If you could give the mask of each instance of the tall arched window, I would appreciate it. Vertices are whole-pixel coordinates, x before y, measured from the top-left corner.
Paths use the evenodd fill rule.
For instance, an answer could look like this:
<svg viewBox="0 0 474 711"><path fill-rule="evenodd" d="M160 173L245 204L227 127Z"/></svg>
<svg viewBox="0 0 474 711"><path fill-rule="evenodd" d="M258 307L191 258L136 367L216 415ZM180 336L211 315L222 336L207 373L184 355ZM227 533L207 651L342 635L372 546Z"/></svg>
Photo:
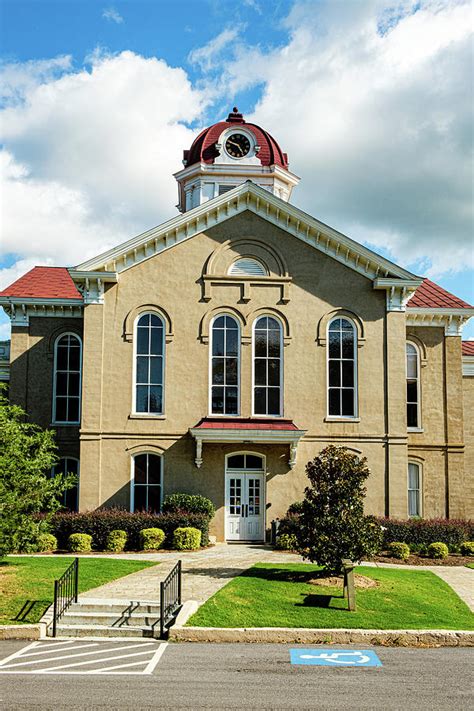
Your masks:
<svg viewBox="0 0 474 711"><path fill-rule="evenodd" d="M72 474L77 477L77 482L73 487L63 492L61 499L61 502L65 508L71 511L78 511L79 473L79 460L72 457L64 457L59 460L58 464L53 467L51 472L52 476Z"/></svg>
<svg viewBox="0 0 474 711"><path fill-rule="evenodd" d="M282 327L280 321L270 316L262 316L254 323L253 352L253 413L256 415L281 416L283 412L283 358Z"/></svg>
<svg viewBox="0 0 474 711"><path fill-rule="evenodd" d="M406 372L407 394L407 427L417 429L420 427L420 371L419 365L420 361L418 348L412 342L407 342L406 347Z"/></svg>
<svg viewBox="0 0 474 711"><path fill-rule="evenodd" d="M417 516L421 516L422 511L421 504L422 495L421 474L421 466L418 464L413 462L409 462L408 467L408 514L410 517Z"/></svg>
<svg viewBox="0 0 474 711"><path fill-rule="evenodd" d="M54 354L53 406L53 424L80 424L81 378L82 346L80 338L74 333L66 333L58 337L55 343Z"/></svg>
<svg viewBox="0 0 474 711"><path fill-rule="evenodd" d="M211 331L211 361L210 365L211 371L210 375L211 383L211 414L237 415L239 411L240 345L240 329L237 320L231 316L224 314L216 317L213 321Z"/></svg>
<svg viewBox="0 0 474 711"><path fill-rule="evenodd" d="M338 317L330 321L328 328L328 416L333 417L355 417L357 409L357 365L356 361L357 345L357 336L354 324L347 318Z"/></svg>
<svg viewBox="0 0 474 711"><path fill-rule="evenodd" d="M144 453L133 456L132 463L131 509L131 511L148 511L153 513L161 511L162 495L163 461L162 456L149 453Z"/></svg>
<svg viewBox="0 0 474 711"><path fill-rule="evenodd" d="M135 413L155 414L163 414L164 394L164 323L160 316L154 313L141 314L136 323L135 344L135 391L134 396L135 400L134 409Z"/></svg>

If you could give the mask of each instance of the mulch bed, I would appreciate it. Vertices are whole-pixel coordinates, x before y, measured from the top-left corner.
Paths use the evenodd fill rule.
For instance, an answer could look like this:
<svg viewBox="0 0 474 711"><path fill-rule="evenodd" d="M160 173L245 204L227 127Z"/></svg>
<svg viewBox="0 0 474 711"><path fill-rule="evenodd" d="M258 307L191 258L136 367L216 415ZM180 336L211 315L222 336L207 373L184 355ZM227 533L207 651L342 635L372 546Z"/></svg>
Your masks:
<svg viewBox="0 0 474 711"><path fill-rule="evenodd" d="M415 554L410 554L409 558L406 561L386 555L373 556L372 562L403 564L410 566L430 565L451 566L465 566L466 564L474 562L474 557L470 556L462 556L459 554L452 554L444 559L435 559Z"/></svg>

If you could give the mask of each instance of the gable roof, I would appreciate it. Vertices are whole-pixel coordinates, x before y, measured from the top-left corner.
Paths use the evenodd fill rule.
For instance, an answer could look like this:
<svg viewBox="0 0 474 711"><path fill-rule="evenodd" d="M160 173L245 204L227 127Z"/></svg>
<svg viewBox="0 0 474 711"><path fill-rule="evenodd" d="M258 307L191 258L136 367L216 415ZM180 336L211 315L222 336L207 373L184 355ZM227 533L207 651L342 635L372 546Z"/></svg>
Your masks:
<svg viewBox="0 0 474 711"><path fill-rule="evenodd" d="M407 303L407 308L447 308L456 309L465 308L470 309L474 307L452 294L427 278L424 278L423 282L416 290Z"/></svg>
<svg viewBox="0 0 474 711"><path fill-rule="evenodd" d="M474 357L474 341L462 341L462 355L465 356L470 356Z"/></svg>
<svg viewBox="0 0 474 711"><path fill-rule="evenodd" d="M64 267L48 267L36 266L13 283L0 292L0 297L17 297L37 299L82 299L82 297L69 273L68 269Z"/></svg>

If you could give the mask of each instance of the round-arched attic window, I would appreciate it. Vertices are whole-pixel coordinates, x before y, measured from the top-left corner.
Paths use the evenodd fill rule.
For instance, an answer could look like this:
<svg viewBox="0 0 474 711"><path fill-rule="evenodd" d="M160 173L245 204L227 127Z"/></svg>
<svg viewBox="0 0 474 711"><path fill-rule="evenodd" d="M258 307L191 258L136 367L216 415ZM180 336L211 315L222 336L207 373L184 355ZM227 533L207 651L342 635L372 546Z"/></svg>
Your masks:
<svg viewBox="0 0 474 711"><path fill-rule="evenodd" d="M239 276L268 276L268 269L257 259L249 257L242 257L233 262L229 268L228 275Z"/></svg>

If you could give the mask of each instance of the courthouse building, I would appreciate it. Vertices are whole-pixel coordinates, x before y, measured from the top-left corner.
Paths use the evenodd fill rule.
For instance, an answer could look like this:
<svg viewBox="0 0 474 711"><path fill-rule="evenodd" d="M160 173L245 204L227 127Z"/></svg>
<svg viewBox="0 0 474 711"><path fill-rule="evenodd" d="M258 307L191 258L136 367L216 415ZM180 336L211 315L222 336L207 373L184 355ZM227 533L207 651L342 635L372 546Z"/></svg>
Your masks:
<svg viewBox="0 0 474 711"><path fill-rule="evenodd" d="M61 459L57 469L78 472L79 486L67 494L66 505L84 511L112 505L134 510L159 510L164 496L172 492L200 493L212 499L218 510L210 531L220 540L263 540L271 520L284 514L289 504L302 498L307 481L304 465L329 443L345 446L368 459L366 512L400 518L413 516L462 518L472 516L474 453L474 344L461 342L461 330L474 308L429 280L413 274L293 206L290 197L299 180L275 139L264 128L248 123L235 108L228 117L204 130L184 153L183 167L177 174L179 215L73 268L36 267L0 293L0 303L11 318L10 395L38 425L55 428Z"/></svg>

